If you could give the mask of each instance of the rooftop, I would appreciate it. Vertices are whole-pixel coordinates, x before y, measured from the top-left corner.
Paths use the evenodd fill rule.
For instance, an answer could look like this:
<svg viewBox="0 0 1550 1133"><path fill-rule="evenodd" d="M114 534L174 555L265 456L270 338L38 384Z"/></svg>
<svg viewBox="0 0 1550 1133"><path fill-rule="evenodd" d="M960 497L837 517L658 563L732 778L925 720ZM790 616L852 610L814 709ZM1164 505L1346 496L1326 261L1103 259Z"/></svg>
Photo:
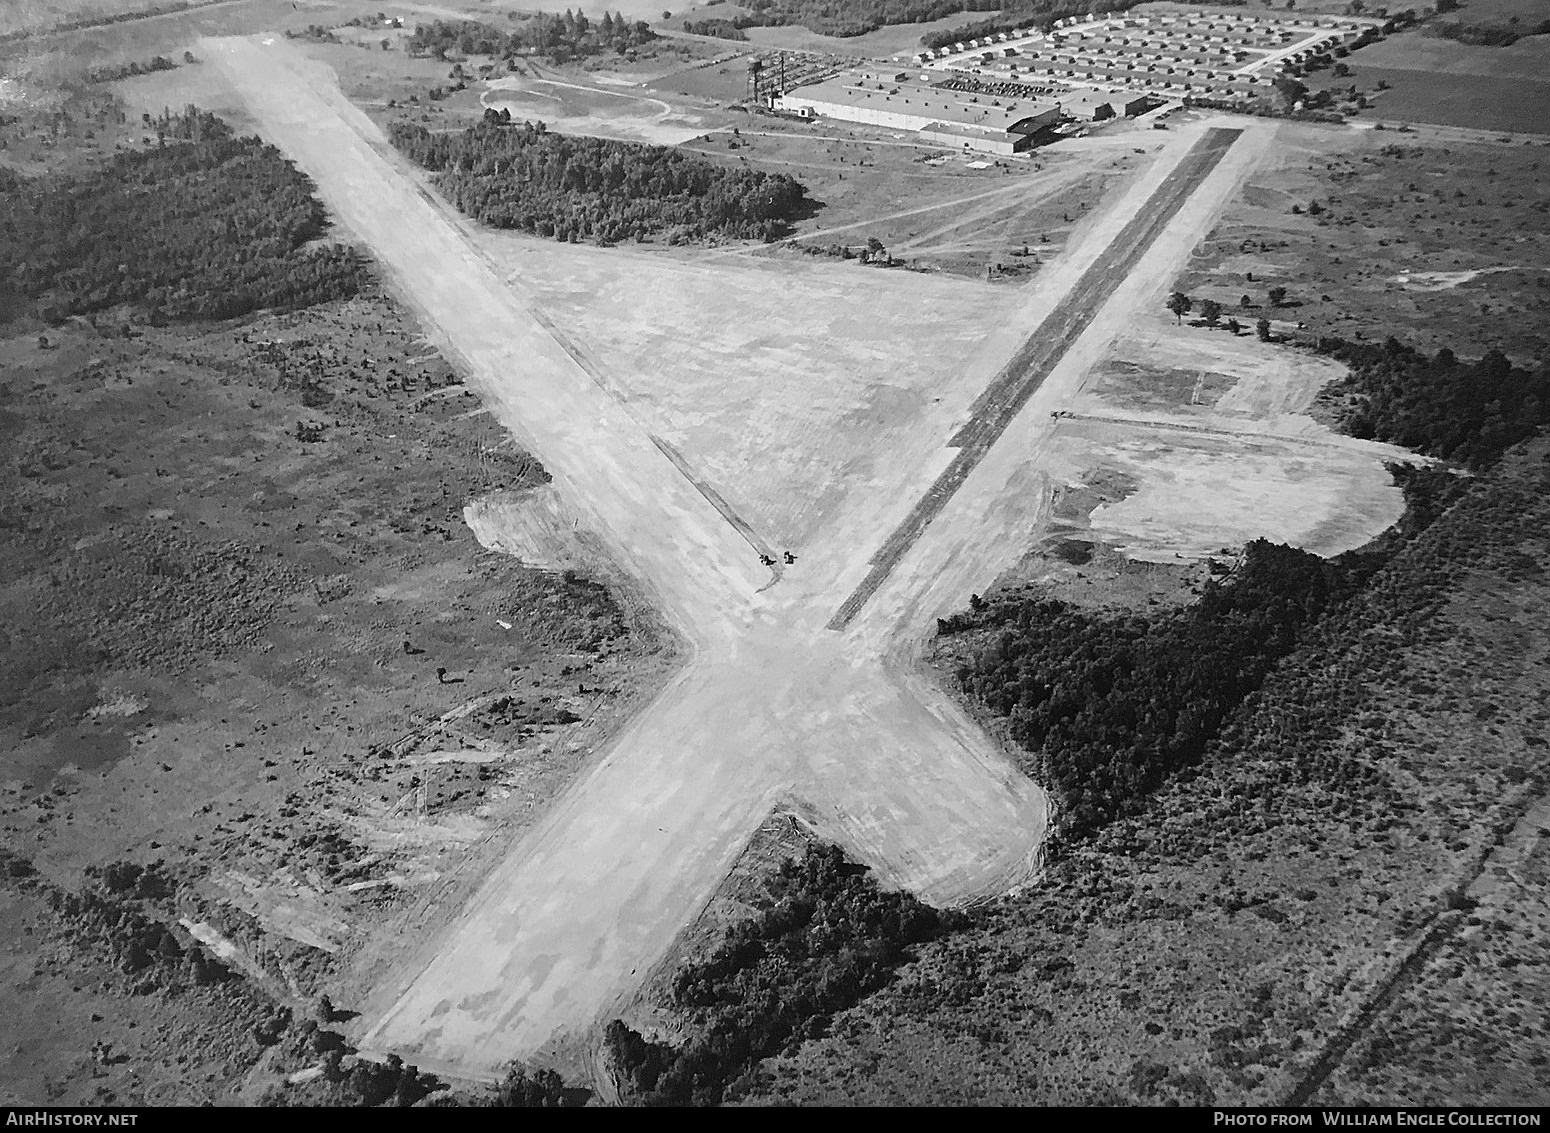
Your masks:
<svg viewBox="0 0 1550 1133"><path fill-rule="evenodd" d="M1025 120L1054 110L1055 102L1025 98L1020 99L933 88L927 83L898 73L849 71L812 85L803 86L787 92L787 97L831 104L890 111L932 118L945 123L972 126L996 132L1007 132Z"/></svg>

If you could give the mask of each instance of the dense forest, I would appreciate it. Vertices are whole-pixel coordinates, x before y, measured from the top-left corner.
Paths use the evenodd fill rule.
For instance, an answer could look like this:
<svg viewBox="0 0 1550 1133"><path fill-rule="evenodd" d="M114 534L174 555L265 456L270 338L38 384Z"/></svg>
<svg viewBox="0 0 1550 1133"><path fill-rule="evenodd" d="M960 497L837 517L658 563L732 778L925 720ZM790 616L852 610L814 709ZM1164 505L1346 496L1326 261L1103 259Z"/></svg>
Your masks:
<svg viewBox="0 0 1550 1133"><path fill-rule="evenodd" d="M620 55L657 37L644 21L629 22L621 15L606 12L596 23L582 13L567 9L563 15L550 15L540 12L524 19L510 32L482 22L440 20L417 26L407 45L411 54L445 58L449 50L465 55L487 55L504 60L526 53L540 53L558 62L591 56L611 49Z"/></svg>
<svg viewBox="0 0 1550 1133"><path fill-rule="evenodd" d="M595 239L604 244L665 234L673 241L718 236L771 240L778 236L805 201L805 187L787 175L718 166L673 148L548 132L541 123L504 124L493 113L486 121L460 132L434 133L418 125L397 122L389 132L394 144L417 163L436 174L436 186L463 212L494 227L512 228L562 240Z"/></svg>
<svg viewBox="0 0 1550 1133"><path fill-rule="evenodd" d="M1500 351L1492 350L1474 362L1459 359L1446 347L1431 357L1390 337L1381 345L1321 337L1316 349L1349 365L1350 375L1329 387L1324 397L1335 404L1344 430L1358 437L1382 440L1477 469L1493 464L1505 450L1550 423L1550 368L1526 369L1516 368Z"/></svg>
<svg viewBox="0 0 1550 1133"><path fill-rule="evenodd" d="M1061 836L1074 838L1138 808L1145 796L1171 774L1198 761L1228 714L1259 685L1276 661L1293 650L1303 629L1355 591L1371 569L1359 559L1339 563L1261 539L1247 545L1241 565L1229 578L1210 585L1194 605L1159 615L1107 616L1052 600L1027 600L989 608L941 622L943 633L999 626L999 632L957 671L965 692L1009 722L1012 736L1027 753L1028 772L1057 798Z"/></svg>
<svg viewBox="0 0 1550 1133"><path fill-rule="evenodd" d="M369 277L365 263L347 247L306 248L326 230L325 214L310 182L274 148L253 137L238 138L220 118L191 107L184 113L149 120L159 145L117 154L91 174L75 178L19 181L0 197L0 275L34 302L45 317L67 317L134 303L157 317L179 320L235 317L263 308L293 309L357 293Z"/></svg>
<svg viewBox="0 0 1550 1133"><path fill-rule="evenodd" d="M723 944L704 962L687 964L674 978L674 1001L691 1023L694 1036L678 1049L646 1040L616 1019L606 1031L608 1050L627 1099L654 1105L716 1104L759 1059L772 1055L792 1040L820 1034L832 1014L886 983L894 969L908 958L908 947L936 937L944 927L942 916L907 893L882 891L867 870L849 863L836 845L815 845L799 860L787 860L772 883L773 906L729 929Z"/></svg>

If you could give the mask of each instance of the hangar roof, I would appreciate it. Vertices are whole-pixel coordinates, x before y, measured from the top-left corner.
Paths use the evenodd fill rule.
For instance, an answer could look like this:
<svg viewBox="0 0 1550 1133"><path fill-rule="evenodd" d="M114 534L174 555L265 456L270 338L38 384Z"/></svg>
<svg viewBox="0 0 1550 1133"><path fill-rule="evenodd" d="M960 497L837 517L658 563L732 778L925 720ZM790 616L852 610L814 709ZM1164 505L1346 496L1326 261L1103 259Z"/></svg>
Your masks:
<svg viewBox="0 0 1550 1133"><path fill-rule="evenodd" d="M1030 99L1014 99L933 88L926 83L901 74L872 71L849 71L818 83L789 90L786 97L838 105L894 112L932 118L941 122L972 126L996 132L1012 132L1018 124L1056 109L1055 102Z"/></svg>

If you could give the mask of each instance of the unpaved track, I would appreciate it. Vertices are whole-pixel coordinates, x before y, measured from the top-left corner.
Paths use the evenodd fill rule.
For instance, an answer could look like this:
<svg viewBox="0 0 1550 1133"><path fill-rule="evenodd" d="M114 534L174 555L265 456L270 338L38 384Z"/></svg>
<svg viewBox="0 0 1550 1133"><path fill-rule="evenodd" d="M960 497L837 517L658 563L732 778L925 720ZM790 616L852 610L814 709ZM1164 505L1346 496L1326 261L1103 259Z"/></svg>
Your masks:
<svg viewBox="0 0 1550 1133"><path fill-rule="evenodd" d="M949 444L959 452L875 554L866 577L843 602L829 624L829 629L844 630L898 564L996 443L1040 385L1093 320L1101 306L1238 137L1238 130L1212 129L1201 138L1048 315L971 407L970 418Z"/></svg>
<svg viewBox="0 0 1550 1133"><path fill-rule="evenodd" d="M858 493L853 526L803 557L773 588L744 537L660 451L639 421L554 338L543 320L468 241L463 223L418 184L369 120L343 98L331 76L275 37L208 41L205 52L230 78L267 134L313 179L336 218L375 251L400 294L416 308L433 338L457 355L483 401L552 472L556 487L681 634L690 648L686 667L523 837L472 898L366 1006L362 1044L447 1071L480 1075L588 1027L621 1002L711 895L751 833L778 798L797 796L825 834L840 840L889 880L943 903L1005 890L1031 875L1046 821L1045 798L943 692L916 670L922 605L961 601L964 583L981 585L1015 556L1029 521L1029 474L1020 458L988 459L848 634L822 628L894 520ZM980 365L993 375L1038 319L992 336ZM1091 263L1109 243L1096 224L1070 262ZM1107 222L1115 232L1139 209L1147 194L1131 192ZM1029 300L1039 319L1052 307L1060 269ZM907 498L920 484L881 485L891 499ZM1160 166L1177 164L1189 139L1182 137Z"/></svg>

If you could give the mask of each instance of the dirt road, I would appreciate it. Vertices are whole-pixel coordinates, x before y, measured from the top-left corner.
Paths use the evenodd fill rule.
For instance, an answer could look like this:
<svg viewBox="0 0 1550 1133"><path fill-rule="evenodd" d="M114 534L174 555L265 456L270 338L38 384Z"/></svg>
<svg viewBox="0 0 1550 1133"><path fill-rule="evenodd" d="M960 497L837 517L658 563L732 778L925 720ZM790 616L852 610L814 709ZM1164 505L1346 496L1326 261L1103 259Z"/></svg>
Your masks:
<svg viewBox="0 0 1550 1133"><path fill-rule="evenodd" d="M942 904L1006 889L1031 875L1046 822L1045 798L914 664L924 608L962 601L965 581L978 584L1017 552L1037 501L1026 453L995 448L846 634L824 629L898 516L889 506L919 496L920 485L859 481L847 519L771 586L744 534L668 457L626 405L553 336L518 284L508 287L469 239L467 226L421 186L331 77L276 38L208 41L205 52L229 76L265 132L315 180L334 216L377 254L388 277L423 318L427 332L460 360L483 401L553 473L557 490L687 641L690 661L658 698L554 805L443 929L366 1005L366 1049L393 1050L429 1067L489 1074L605 1017L704 904L763 815L782 796L798 798L825 832L895 882ZM994 335L967 369L987 381L1106 247L1195 140L1182 132L1142 191L1128 193L1068 257L1079 273L1053 271L1031 300L1032 319ZM952 456L909 476L930 482Z"/></svg>
<svg viewBox="0 0 1550 1133"><path fill-rule="evenodd" d="M970 419L948 444L959 452L873 557L871 570L830 619L829 628L842 631L847 626L963 484L1078 337L1086 330L1100 307L1235 140L1239 131L1213 129L1201 138L1048 315L971 407Z"/></svg>

